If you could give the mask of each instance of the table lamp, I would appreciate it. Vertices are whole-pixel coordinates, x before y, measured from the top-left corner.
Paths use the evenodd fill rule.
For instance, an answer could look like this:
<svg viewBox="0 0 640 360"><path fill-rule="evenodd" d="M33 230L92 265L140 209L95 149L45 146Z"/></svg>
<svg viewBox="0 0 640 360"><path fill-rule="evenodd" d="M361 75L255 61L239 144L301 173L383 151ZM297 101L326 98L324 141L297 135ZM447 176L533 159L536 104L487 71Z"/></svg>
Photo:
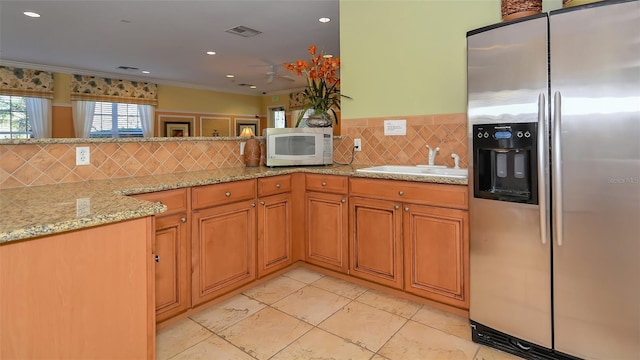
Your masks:
<svg viewBox="0 0 640 360"><path fill-rule="evenodd" d="M244 148L244 158L245 166L250 167L255 167L259 166L260 162L260 156L261 156L259 140L255 139L253 131L250 127L244 127L241 132L240 137L247 138L246 144Z"/></svg>

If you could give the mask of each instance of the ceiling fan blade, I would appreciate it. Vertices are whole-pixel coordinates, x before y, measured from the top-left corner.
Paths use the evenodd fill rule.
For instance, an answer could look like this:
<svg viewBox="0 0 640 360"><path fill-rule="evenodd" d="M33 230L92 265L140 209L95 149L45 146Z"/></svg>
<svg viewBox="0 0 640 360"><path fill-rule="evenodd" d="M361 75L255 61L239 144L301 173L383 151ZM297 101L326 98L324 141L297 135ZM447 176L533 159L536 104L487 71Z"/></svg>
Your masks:
<svg viewBox="0 0 640 360"><path fill-rule="evenodd" d="M279 78L290 81L291 82L295 82L295 79L287 75L278 75Z"/></svg>

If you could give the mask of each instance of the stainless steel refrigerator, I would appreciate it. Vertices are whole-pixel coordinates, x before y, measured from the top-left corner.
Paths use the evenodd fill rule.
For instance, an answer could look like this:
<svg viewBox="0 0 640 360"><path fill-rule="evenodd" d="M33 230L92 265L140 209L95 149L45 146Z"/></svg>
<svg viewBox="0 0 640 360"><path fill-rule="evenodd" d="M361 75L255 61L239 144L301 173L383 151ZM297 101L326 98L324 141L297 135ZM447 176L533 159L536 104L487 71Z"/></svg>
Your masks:
<svg viewBox="0 0 640 360"><path fill-rule="evenodd" d="M471 31L467 35L468 69L468 124L470 171L470 316L473 340L531 359L575 358L616 360L640 358L640 1L608 1L555 11Z"/></svg>

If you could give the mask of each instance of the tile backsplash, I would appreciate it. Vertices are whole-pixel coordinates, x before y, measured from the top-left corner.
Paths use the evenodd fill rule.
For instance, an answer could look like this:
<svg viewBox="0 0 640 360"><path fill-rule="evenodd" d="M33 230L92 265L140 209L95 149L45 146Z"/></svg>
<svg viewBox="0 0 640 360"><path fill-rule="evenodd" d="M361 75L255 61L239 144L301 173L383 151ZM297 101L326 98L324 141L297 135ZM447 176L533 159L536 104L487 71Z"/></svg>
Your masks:
<svg viewBox="0 0 640 360"><path fill-rule="evenodd" d="M230 167L243 166L243 159L239 154L240 140L208 140L116 142L66 142L74 139L64 139L63 143L6 144L0 144L0 188L5 188L75 182L93 180L205 170ZM90 148L90 165L76 166L76 146L86 146Z"/></svg>
<svg viewBox="0 0 640 360"><path fill-rule="evenodd" d="M9 188L136 176L140 176L243 166L243 158L239 154L241 141L234 139L214 139L199 138L177 141L162 138L140 141L78 141L74 139L37 140L26 144L0 143L0 188ZM453 166L452 152L461 156L460 167L467 167L467 137L466 114L431 115L342 120L342 136L334 141L334 160L343 163L350 162L354 138L361 138L363 151L355 153L354 164L376 165L387 164L399 164L408 165L427 164L428 152L426 145L441 148L435 160L436 164ZM404 118L407 122L407 136L384 136L384 120ZM75 166L76 146L89 146L91 165Z"/></svg>
<svg viewBox="0 0 640 360"><path fill-rule="evenodd" d="M360 138L362 143L362 152L355 152L354 164L381 165L387 164L396 165L416 165L428 163L428 153L427 144L433 148L439 147L440 149L435 159L435 165L441 165L454 166L454 161L450 154L455 153L460 156L460 166L466 169L468 156L467 149L467 129L466 114L461 113L457 114L431 115L359 119L345 121L342 125L342 139L334 141L334 160L343 163L350 161L355 138ZM406 120L407 127L405 136L384 136L384 120Z"/></svg>

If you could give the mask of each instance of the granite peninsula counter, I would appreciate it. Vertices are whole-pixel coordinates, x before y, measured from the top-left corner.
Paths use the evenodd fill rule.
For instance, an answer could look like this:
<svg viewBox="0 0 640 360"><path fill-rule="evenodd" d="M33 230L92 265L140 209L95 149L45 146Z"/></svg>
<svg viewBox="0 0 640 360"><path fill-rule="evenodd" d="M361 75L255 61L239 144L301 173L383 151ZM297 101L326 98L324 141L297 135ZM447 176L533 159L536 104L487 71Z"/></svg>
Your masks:
<svg viewBox="0 0 640 360"><path fill-rule="evenodd" d="M204 171L200 171L114 179L6 189L0 190L0 205L2 212L0 219L0 246L15 241L28 239L148 216L165 212L166 206L136 199L125 195L130 195L264 177L300 172L433 183L460 185L467 185L467 179L383 174L361 173L355 170L371 165L333 165L318 167L291 167L271 168L261 167L251 168L241 167Z"/></svg>

